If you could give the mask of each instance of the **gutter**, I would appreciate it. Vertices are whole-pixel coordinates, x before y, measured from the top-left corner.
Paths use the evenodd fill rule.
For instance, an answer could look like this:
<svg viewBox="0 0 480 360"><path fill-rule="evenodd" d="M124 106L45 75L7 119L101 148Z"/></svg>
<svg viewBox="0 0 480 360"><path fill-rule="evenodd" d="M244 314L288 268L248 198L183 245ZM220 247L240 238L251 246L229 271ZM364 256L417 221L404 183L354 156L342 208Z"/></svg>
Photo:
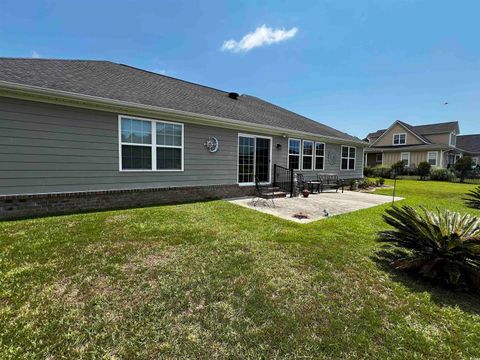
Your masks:
<svg viewBox="0 0 480 360"><path fill-rule="evenodd" d="M220 127L232 128L232 124L239 129L250 131L254 130L267 132L282 136L296 136L319 139L320 140L328 140L333 143L350 144L359 145L363 147L367 147L368 143L360 140L356 141L330 136L283 128L266 125L256 124L244 121L201 114L150 105L145 105L127 101L117 100L94 96L59 90L45 88L37 86L14 83L0 80L0 96L3 96L72 106L106 111L120 113L130 112L130 116L138 113L149 114L159 114L166 115L175 120L180 120L196 124L201 124ZM192 120L198 120L198 122L192 122Z"/></svg>

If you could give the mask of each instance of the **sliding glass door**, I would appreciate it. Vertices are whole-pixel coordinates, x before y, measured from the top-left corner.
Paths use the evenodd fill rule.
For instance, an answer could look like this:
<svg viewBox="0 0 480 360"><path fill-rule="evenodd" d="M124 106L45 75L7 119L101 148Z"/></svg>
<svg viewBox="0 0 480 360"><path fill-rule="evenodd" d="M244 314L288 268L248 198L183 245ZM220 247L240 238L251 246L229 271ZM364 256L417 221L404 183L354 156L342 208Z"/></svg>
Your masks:
<svg viewBox="0 0 480 360"><path fill-rule="evenodd" d="M255 176L258 176L260 182L265 183L270 183L271 163L271 138L252 135L239 135L238 158L238 180L239 184L255 184Z"/></svg>

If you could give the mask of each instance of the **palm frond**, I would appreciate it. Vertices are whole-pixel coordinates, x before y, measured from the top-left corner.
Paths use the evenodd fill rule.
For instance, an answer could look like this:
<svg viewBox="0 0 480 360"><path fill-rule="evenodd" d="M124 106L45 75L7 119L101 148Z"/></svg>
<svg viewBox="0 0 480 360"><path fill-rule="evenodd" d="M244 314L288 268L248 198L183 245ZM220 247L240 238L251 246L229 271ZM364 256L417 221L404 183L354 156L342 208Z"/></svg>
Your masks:
<svg viewBox="0 0 480 360"><path fill-rule="evenodd" d="M469 214L461 214L457 212L445 211L429 211L423 207L418 210L408 206L388 208L383 216L386 223L394 228L390 230L379 232L378 241L390 244L400 255L392 262L392 266L397 269L414 271L423 276L440 280L445 283L455 286L468 285L480 291L480 265L480 218Z"/></svg>
<svg viewBox="0 0 480 360"><path fill-rule="evenodd" d="M465 200L467 205L474 208L480 209L480 186L479 186L474 189L470 191L466 194L467 197L463 199Z"/></svg>

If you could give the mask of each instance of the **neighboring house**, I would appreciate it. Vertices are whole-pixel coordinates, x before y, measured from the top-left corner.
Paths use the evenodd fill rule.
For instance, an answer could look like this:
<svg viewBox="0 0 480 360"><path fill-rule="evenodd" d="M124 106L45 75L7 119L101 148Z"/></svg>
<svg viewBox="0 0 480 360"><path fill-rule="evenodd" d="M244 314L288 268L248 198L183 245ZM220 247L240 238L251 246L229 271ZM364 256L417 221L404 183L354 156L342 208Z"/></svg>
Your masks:
<svg viewBox="0 0 480 360"><path fill-rule="evenodd" d="M252 194L256 175L263 183L272 184L274 164L305 173L334 173L345 179L362 177L365 142L357 138L252 96L230 93L124 65L105 61L61 60L0 58L0 218L27 216L44 213L136 206Z"/></svg>
<svg viewBox="0 0 480 360"><path fill-rule="evenodd" d="M370 144L365 153L365 166L375 166L379 165L390 166L401 160L405 161L407 166L414 169L421 162L428 162L433 166L437 167L448 168L454 164L458 158L464 155L470 155L469 150L465 149L460 145L459 141L462 137L458 135L460 132L458 121L415 126L410 125L397 119L388 129L379 130L375 132L368 134L366 139Z"/></svg>
<svg viewBox="0 0 480 360"><path fill-rule="evenodd" d="M461 149L465 151L468 155L472 156L473 160L476 165L480 165L480 134L474 134L470 135L461 135L457 136L457 146Z"/></svg>

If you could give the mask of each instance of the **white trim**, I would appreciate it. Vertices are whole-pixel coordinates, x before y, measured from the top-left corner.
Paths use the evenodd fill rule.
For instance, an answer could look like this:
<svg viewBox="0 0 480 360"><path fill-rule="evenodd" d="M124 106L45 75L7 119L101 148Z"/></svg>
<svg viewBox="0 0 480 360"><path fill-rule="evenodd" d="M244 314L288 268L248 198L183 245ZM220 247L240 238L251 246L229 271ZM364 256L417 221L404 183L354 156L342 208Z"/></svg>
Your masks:
<svg viewBox="0 0 480 360"><path fill-rule="evenodd" d="M373 143L368 146L371 147L372 147L382 138L397 124L398 124L401 126L417 138L423 143L425 144L429 144L426 141L421 138L411 130L409 129L398 120L396 120L387 130L376 139Z"/></svg>
<svg viewBox="0 0 480 360"><path fill-rule="evenodd" d="M340 159L340 171L354 171L357 169L356 168L357 148L353 146L343 145L341 146ZM343 159L347 159L347 167L346 169L342 169L342 167ZM355 157L350 157L350 148L354 148L355 150ZM343 149L344 147L348 148L348 152L347 157L344 157L343 154ZM349 163L352 158L354 161L354 165L353 169L349 168Z"/></svg>
<svg viewBox="0 0 480 360"><path fill-rule="evenodd" d="M239 141L240 137L244 137L253 138L254 140L253 175L255 178L256 172L256 139L261 138L270 140L269 163L269 182L263 182L260 184L266 184L268 185L272 183L272 150L273 138L268 136L251 134L243 133L238 133L237 138L237 149L236 153L237 161L237 176L236 181L239 186L250 186L255 185L255 181L248 183L239 183L239 145L240 145Z"/></svg>
<svg viewBox="0 0 480 360"><path fill-rule="evenodd" d="M302 144L301 142L302 148L301 167L302 171L312 171L314 168L313 159L314 161L314 151L315 141L309 140L302 140ZM304 152L304 144L305 142L312 143L312 154L310 155L305 155ZM312 161L312 167L310 168L304 168L303 165L303 158L305 157L310 157Z"/></svg>
<svg viewBox="0 0 480 360"><path fill-rule="evenodd" d="M400 161L402 161L405 159L402 159L403 155L406 154L408 159L407 161L408 163L404 166L410 167L411 161L410 162L411 156L410 152L401 152L400 155Z"/></svg>
<svg viewBox="0 0 480 360"><path fill-rule="evenodd" d="M118 113L121 112L131 112L134 117L136 112L147 113L152 116L171 117L174 122L178 120L198 124L222 127L231 129L233 126L248 131L263 131L268 130L274 135L281 135L308 136L322 141L327 140L334 143L346 144L355 144L361 146L367 147L369 143L359 140L350 140L337 137L312 133L267 125L260 124L256 124L244 121L196 113L150 105L141 104L127 101L123 101L59 90L49 89L37 86L14 83L6 81L0 81L0 95L8 97L65 105L83 108L94 109Z"/></svg>
<svg viewBox="0 0 480 360"><path fill-rule="evenodd" d="M383 165L383 152L379 152L381 153L375 153L375 163L376 165L381 164ZM381 155L381 160L379 163L377 157L379 156L377 155Z"/></svg>
<svg viewBox="0 0 480 360"><path fill-rule="evenodd" d="M138 117L120 114L118 117L118 135L119 157L119 172L184 172L184 124L180 123L155 119ZM136 120L151 122L151 144L143 144L122 142L121 133L121 124L122 118L126 118ZM122 145L137 146L151 147L151 169L122 169ZM157 145L156 137L157 137L156 129L157 123L163 123L177 125L181 126L182 132L181 146L169 145ZM181 149L181 169L157 169L157 158L156 156L158 147L165 148L172 148Z"/></svg>
<svg viewBox="0 0 480 360"><path fill-rule="evenodd" d="M299 141L300 145L299 146L299 154L292 154L292 156L298 156L299 158L299 163L298 161L299 166L297 169L293 169L293 170L300 171L301 167L302 155L302 141L301 139L293 138L288 138L287 147L287 162L286 167L289 168L290 163L289 159L290 155L289 150L290 152L290 140L292 140Z"/></svg>
<svg viewBox="0 0 480 360"><path fill-rule="evenodd" d="M455 131L449 133L449 146L456 147L457 140L457 136ZM452 140L452 135L456 136L455 137L455 144L453 144L451 140Z"/></svg>
<svg viewBox="0 0 480 360"><path fill-rule="evenodd" d="M315 170L324 171L325 169L326 148L326 144L323 142L314 142L314 159L313 169ZM324 155L322 156L317 156L316 151L316 145L318 144L323 144L324 148ZM320 169L316 167L316 161L317 157L319 158L323 158L323 168Z"/></svg>
<svg viewBox="0 0 480 360"><path fill-rule="evenodd" d="M428 151L427 154L427 162L430 163L430 154L435 154L435 164L429 164L432 166L438 167L439 165L438 151Z"/></svg>
<svg viewBox="0 0 480 360"><path fill-rule="evenodd" d="M395 146L406 145L407 143L407 133L393 133L392 138L392 145ZM400 142L401 137L403 134L405 138L403 143ZM395 137L398 136L398 144L395 144Z"/></svg>

